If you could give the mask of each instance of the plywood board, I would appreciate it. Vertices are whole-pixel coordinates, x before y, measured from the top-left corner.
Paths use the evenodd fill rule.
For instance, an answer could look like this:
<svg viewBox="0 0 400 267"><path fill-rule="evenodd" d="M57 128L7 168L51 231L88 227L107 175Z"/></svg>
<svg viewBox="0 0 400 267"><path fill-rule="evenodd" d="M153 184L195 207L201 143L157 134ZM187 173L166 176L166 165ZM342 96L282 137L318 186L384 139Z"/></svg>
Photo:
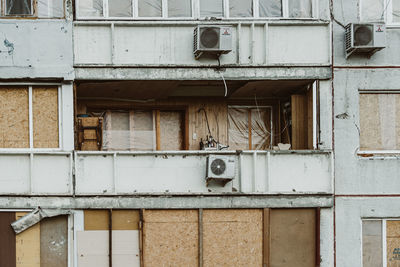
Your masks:
<svg viewBox="0 0 400 267"><path fill-rule="evenodd" d="M382 220L367 220L362 222L362 238L363 260L363 267L373 267L382 266L383 262L382 261Z"/></svg>
<svg viewBox="0 0 400 267"><path fill-rule="evenodd" d="M255 210L244 209L242 210L203 210L203 252L204 266L262 266L263 262L263 210Z"/></svg>
<svg viewBox="0 0 400 267"><path fill-rule="evenodd" d="M33 140L35 148L59 148L59 130L58 128L59 124L58 103L58 87L33 87L32 95L33 111Z"/></svg>
<svg viewBox="0 0 400 267"><path fill-rule="evenodd" d="M387 254L387 267L400 267L400 221L387 221L386 224L386 228Z"/></svg>
<svg viewBox="0 0 400 267"><path fill-rule="evenodd" d="M184 135L184 131L183 127L184 119L183 113L178 111L160 111L160 150L182 150L184 146L184 141L183 139Z"/></svg>
<svg viewBox="0 0 400 267"><path fill-rule="evenodd" d="M198 266L198 214L197 210L145 210L144 215L143 237L144 247L143 255L144 266L183 266L188 267L193 266Z"/></svg>
<svg viewBox="0 0 400 267"><path fill-rule="evenodd" d="M109 211L107 210L85 210L84 213L84 230L88 231L93 230L108 230L109 228Z"/></svg>
<svg viewBox="0 0 400 267"><path fill-rule="evenodd" d="M382 147L381 136L381 125L379 113L379 95L375 94L360 94L359 100L360 128L360 150L376 149L380 149Z"/></svg>
<svg viewBox="0 0 400 267"><path fill-rule="evenodd" d="M112 230L137 230L139 229L139 225L140 217L139 210L113 210L112 213Z"/></svg>
<svg viewBox="0 0 400 267"><path fill-rule="evenodd" d="M8 266L12 267L16 265L16 243L15 234L10 224L15 221L15 212L0 212L0 266Z"/></svg>
<svg viewBox="0 0 400 267"><path fill-rule="evenodd" d="M40 248L40 222L21 233L16 236L16 267L41 267ZM16 220L17 220L24 216L27 213L16 213Z"/></svg>
<svg viewBox="0 0 400 267"><path fill-rule="evenodd" d="M307 127L308 129L307 112L307 99L305 95L291 95L291 103L292 125L292 149L308 149L308 132Z"/></svg>
<svg viewBox="0 0 400 267"><path fill-rule="evenodd" d="M40 222L40 249L41 267L68 267L68 216L56 216L58 217L46 218Z"/></svg>
<svg viewBox="0 0 400 267"><path fill-rule="evenodd" d="M0 148L29 148L29 104L28 87L0 87Z"/></svg>
<svg viewBox="0 0 400 267"><path fill-rule="evenodd" d="M112 267L123 267L128 266L139 267L140 265L139 235L139 230L112 230Z"/></svg>
<svg viewBox="0 0 400 267"><path fill-rule="evenodd" d="M109 267L109 248L109 231L96 231L77 231L77 247L78 267Z"/></svg>
<svg viewBox="0 0 400 267"><path fill-rule="evenodd" d="M279 267L288 267L292 266L301 267L315 267L316 251L316 209L271 209L270 216L270 232L271 236L270 243L270 266Z"/></svg>

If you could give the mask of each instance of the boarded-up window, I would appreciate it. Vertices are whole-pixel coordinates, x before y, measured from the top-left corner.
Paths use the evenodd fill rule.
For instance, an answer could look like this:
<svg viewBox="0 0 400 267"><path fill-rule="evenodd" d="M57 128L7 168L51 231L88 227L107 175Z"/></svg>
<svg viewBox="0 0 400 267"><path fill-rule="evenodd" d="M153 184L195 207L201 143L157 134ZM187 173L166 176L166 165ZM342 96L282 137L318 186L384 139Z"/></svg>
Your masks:
<svg viewBox="0 0 400 267"><path fill-rule="evenodd" d="M139 210L113 210L112 212L107 210L86 210L84 213L84 227L83 231L77 231L78 266L100 266L109 267L110 235L110 229L112 234L111 238L112 266L116 267L135 266L140 266L139 239Z"/></svg>
<svg viewBox="0 0 400 267"><path fill-rule="evenodd" d="M400 266L400 221L398 220L395 221L389 220L387 221L386 222L386 238L387 266L390 267L395 267Z"/></svg>
<svg viewBox="0 0 400 267"><path fill-rule="evenodd" d="M363 259L363 267L373 267L382 266L382 221L378 220L367 220L362 222L362 237Z"/></svg>
<svg viewBox="0 0 400 267"><path fill-rule="evenodd" d="M285 266L308 267L314 267L316 264L316 209L272 209L270 213L270 258L270 266Z"/></svg>
<svg viewBox="0 0 400 267"><path fill-rule="evenodd" d="M144 266L178 266L193 267L198 266L198 211L194 210L150 210L144 212L144 225L143 229L144 239L144 260Z"/></svg>
<svg viewBox="0 0 400 267"><path fill-rule="evenodd" d="M103 150L180 150L184 148L184 124L184 114L179 111L142 110L134 110L130 111L107 111L104 119L103 142Z"/></svg>
<svg viewBox="0 0 400 267"><path fill-rule="evenodd" d="M262 210L204 210L203 215L203 248L204 266L262 266L263 260L263 219Z"/></svg>
<svg viewBox="0 0 400 267"><path fill-rule="evenodd" d="M360 150L396 150L400 149L400 94L370 94L362 93L360 96Z"/></svg>
<svg viewBox="0 0 400 267"><path fill-rule="evenodd" d="M29 148L29 105L28 88L16 88L11 87L7 88L0 88L0 148Z"/></svg>
<svg viewBox="0 0 400 267"><path fill-rule="evenodd" d="M8 266L12 267L16 265L16 245L15 234L10 224L15 221L15 212L0 212L0 266Z"/></svg>
<svg viewBox="0 0 400 267"><path fill-rule="evenodd" d="M271 137L272 115L272 109L269 107L265 108L246 108L230 107L228 110L228 119L229 127L228 125L229 143L230 149L235 150L263 150L271 148Z"/></svg>

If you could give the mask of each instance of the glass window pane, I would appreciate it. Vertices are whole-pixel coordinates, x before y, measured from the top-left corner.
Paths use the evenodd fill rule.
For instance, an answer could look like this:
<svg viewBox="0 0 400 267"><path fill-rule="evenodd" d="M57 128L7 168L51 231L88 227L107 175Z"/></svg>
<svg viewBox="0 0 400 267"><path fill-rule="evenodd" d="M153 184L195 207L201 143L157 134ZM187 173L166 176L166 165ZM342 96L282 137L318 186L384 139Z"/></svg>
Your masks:
<svg viewBox="0 0 400 267"><path fill-rule="evenodd" d="M162 15L162 4L161 0L138 0L139 17L161 17Z"/></svg>
<svg viewBox="0 0 400 267"><path fill-rule="evenodd" d="M362 237L363 259L363 267L371 267L382 266L382 222L379 220L369 220L362 222Z"/></svg>
<svg viewBox="0 0 400 267"><path fill-rule="evenodd" d="M223 0L200 0L200 16L203 17L223 17L224 13L223 12Z"/></svg>
<svg viewBox="0 0 400 267"><path fill-rule="evenodd" d="M168 3L168 17L191 17L191 0L169 0Z"/></svg>
<svg viewBox="0 0 400 267"><path fill-rule="evenodd" d="M259 16L262 17L282 17L282 0L259 0L259 8L260 12Z"/></svg>
<svg viewBox="0 0 400 267"><path fill-rule="evenodd" d="M392 9L393 21L391 22L398 22L396 23L400 22L400 0L392 0Z"/></svg>
<svg viewBox="0 0 400 267"><path fill-rule="evenodd" d="M132 9L132 0L111 0L108 2L109 10L109 17L131 17L133 16Z"/></svg>
<svg viewBox="0 0 400 267"><path fill-rule="evenodd" d="M59 18L64 17L64 1L62 0L39 0L37 1L38 13L38 17L46 17Z"/></svg>
<svg viewBox="0 0 400 267"><path fill-rule="evenodd" d="M294 18L311 18L312 16L312 0L289 0L289 17Z"/></svg>
<svg viewBox="0 0 400 267"><path fill-rule="evenodd" d="M384 15L383 8L383 1L381 0L362 0L361 5L362 10L361 11L361 17L362 21L369 21L367 22L383 20Z"/></svg>
<svg viewBox="0 0 400 267"><path fill-rule="evenodd" d="M31 15L33 14L32 9L32 4L31 0L6 0L6 15Z"/></svg>
<svg viewBox="0 0 400 267"><path fill-rule="evenodd" d="M80 17L103 17L103 0L79 0L79 4L78 15Z"/></svg>
<svg viewBox="0 0 400 267"><path fill-rule="evenodd" d="M230 0L229 3L229 16L232 17L252 17L253 15L253 9L252 0Z"/></svg>

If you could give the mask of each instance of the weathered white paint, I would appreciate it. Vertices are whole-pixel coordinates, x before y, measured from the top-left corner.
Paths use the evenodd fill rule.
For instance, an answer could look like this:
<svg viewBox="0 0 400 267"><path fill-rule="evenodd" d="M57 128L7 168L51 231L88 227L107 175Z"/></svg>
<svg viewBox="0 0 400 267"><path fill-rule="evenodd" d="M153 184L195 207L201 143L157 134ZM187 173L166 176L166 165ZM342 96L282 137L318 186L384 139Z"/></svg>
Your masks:
<svg viewBox="0 0 400 267"><path fill-rule="evenodd" d="M72 37L72 22L68 20L8 20L2 20L0 27L0 79L7 79L38 78L55 78L69 80L73 80L73 60Z"/></svg>
<svg viewBox="0 0 400 267"><path fill-rule="evenodd" d="M62 150L66 151L70 151L74 150L74 99L73 86L70 82L69 84L63 84L61 88L61 95L59 103L61 103L60 111L61 125L60 131L62 140L61 143Z"/></svg>
<svg viewBox="0 0 400 267"><path fill-rule="evenodd" d="M255 152L244 152L241 156L236 156L237 162L241 159L236 171L235 179L223 187L217 185L206 187L205 178L207 153L192 151L182 152L153 152L144 154L108 152L75 152L76 190L76 195L99 194L128 194L166 192L232 192L255 193L332 193L332 153L320 151L309 151L293 153L289 152L283 153L259 151ZM233 156L236 152L230 152Z"/></svg>
<svg viewBox="0 0 400 267"><path fill-rule="evenodd" d="M217 64L217 59L205 59L195 60L193 53L193 29L198 23L205 24L204 22L192 22L180 23L164 21L156 23L128 22L75 22L74 27L74 45L75 65L97 65L142 66L148 65L157 66L178 66L182 65L197 66L207 66ZM273 64L330 64L330 27L328 23L314 22L305 23L289 22L285 24L263 21L256 22L239 22L222 22L220 23L233 25L233 33L232 52L221 56L221 64L228 65L260 65L265 66Z"/></svg>
<svg viewBox="0 0 400 267"><path fill-rule="evenodd" d="M4 152L0 152L0 168L2 172L0 176L0 194L6 194L10 195L14 194L55 195L68 195L72 194L72 153L64 152L12 152L8 153Z"/></svg>

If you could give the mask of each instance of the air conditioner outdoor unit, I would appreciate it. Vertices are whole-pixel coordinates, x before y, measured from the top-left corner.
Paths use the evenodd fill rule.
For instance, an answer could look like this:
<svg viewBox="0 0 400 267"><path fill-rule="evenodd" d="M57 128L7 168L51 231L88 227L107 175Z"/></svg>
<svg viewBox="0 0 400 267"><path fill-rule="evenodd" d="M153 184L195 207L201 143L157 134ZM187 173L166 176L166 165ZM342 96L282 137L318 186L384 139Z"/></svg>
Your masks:
<svg viewBox="0 0 400 267"><path fill-rule="evenodd" d="M365 54L369 56L382 49L386 47L386 29L385 24L371 23L359 23L355 24L351 23L346 26L345 35L346 55L346 59L353 54Z"/></svg>
<svg viewBox="0 0 400 267"><path fill-rule="evenodd" d="M204 53L219 55L229 53L232 49L232 26L202 25L198 25L194 30L194 54L197 59L201 57Z"/></svg>
<svg viewBox="0 0 400 267"><path fill-rule="evenodd" d="M207 159L206 181L207 187L210 181L215 181L223 184L223 187L227 183L233 180L235 176L235 170L236 160L235 156L212 155L210 155Z"/></svg>

